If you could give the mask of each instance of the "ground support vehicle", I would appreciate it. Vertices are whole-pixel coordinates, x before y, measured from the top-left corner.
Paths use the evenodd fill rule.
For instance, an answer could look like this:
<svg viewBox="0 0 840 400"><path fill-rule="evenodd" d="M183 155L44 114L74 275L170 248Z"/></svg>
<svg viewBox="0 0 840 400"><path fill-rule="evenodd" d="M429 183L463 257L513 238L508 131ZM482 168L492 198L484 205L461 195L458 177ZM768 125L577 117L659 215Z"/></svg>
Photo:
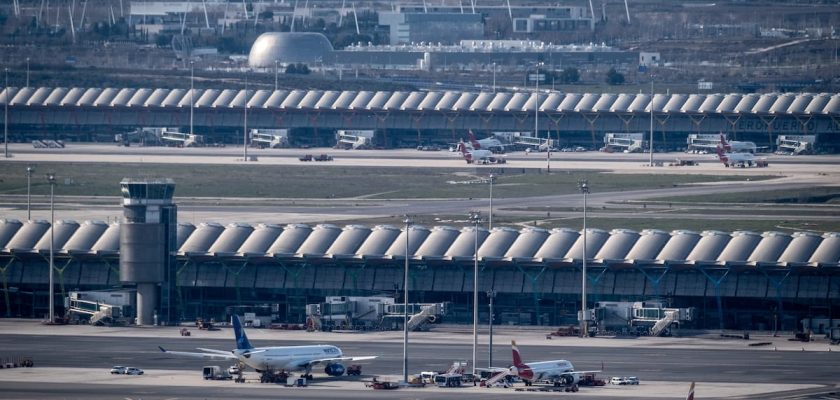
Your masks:
<svg viewBox="0 0 840 400"><path fill-rule="evenodd" d="M224 369L219 366L204 366L203 369L203 378L206 380L227 380L232 379L232 375L228 372L230 371Z"/></svg>

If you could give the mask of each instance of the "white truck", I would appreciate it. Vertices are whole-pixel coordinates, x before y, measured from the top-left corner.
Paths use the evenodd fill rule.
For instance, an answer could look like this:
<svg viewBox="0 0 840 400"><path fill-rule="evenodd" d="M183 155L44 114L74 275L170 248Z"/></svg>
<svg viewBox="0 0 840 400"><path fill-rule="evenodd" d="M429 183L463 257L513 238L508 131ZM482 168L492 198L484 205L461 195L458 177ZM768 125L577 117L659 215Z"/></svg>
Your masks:
<svg viewBox="0 0 840 400"><path fill-rule="evenodd" d="M203 366L203 378L206 380L227 380L232 379L232 375L230 374L228 370L224 369L219 366Z"/></svg>

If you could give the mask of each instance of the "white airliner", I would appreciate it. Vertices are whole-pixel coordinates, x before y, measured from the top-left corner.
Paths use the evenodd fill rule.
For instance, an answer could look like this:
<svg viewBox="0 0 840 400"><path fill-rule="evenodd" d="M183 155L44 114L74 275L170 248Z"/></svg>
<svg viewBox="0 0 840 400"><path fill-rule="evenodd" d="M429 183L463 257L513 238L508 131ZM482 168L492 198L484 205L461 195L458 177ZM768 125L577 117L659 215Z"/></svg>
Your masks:
<svg viewBox="0 0 840 400"><path fill-rule="evenodd" d="M767 167L769 163L764 159L756 159L752 153L725 152L719 145L716 150L719 160L727 167L739 167L743 168L750 167Z"/></svg>
<svg viewBox="0 0 840 400"><path fill-rule="evenodd" d="M503 153L505 149L505 145L501 143L502 142L492 136L484 139L477 139L472 131L473 130L469 130L468 135L470 141L469 143L473 150L488 150L492 152Z"/></svg>
<svg viewBox="0 0 840 400"><path fill-rule="evenodd" d="M496 155L488 150L478 149L468 150L464 142L458 143L458 149L468 164L476 163L481 164L505 164L507 159Z"/></svg>
<svg viewBox="0 0 840 400"><path fill-rule="evenodd" d="M575 371L572 363L566 360L557 360L534 362L526 364L523 361L515 341L511 341L512 347L513 365L488 381L488 386L508 375L516 376L523 380L527 386L531 385L535 381L548 381L552 383L556 386L565 385L570 385L578 383L582 375L594 373L602 371Z"/></svg>
<svg viewBox="0 0 840 400"><path fill-rule="evenodd" d="M750 141L731 141L727 142L723 133L720 133L720 142L721 146L725 152L732 153L754 153L757 151L757 147L755 143Z"/></svg>
<svg viewBox="0 0 840 400"><path fill-rule="evenodd" d="M345 368L339 361L358 361L374 359L378 356L362 356L352 357L344 356L342 352L338 347L330 345L314 345L292 346L255 347L251 345L242 326L238 316L233 315L233 325L236 342L236 349L229 351L201 348L197 348L203 352L185 352L165 350L163 347L159 347L163 353L199 358L236 360L260 372L268 370L303 371L303 375L311 379L311 371L314 366L320 364L325 364L324 372L330 376L340 376L344 374Z"/></svg>

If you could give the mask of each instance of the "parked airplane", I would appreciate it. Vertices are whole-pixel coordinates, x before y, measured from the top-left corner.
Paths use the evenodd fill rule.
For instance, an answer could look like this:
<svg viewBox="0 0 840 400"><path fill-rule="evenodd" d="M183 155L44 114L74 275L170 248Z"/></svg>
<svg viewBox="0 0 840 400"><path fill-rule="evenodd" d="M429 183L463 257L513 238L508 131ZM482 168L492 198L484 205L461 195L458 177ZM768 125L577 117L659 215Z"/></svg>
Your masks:
<svg viewBox="0 0 840 400"><path fill-rule="evenodd" d="M479 149L467 150L466 144L462 142L458 144L458 149L468 164L476 163L481 164L505 164L507 160L502 157L494 155L491 151L487 150Z"/></svg>
<svg viewBox="0 0 840 400"><path fill-rule="evenodd" d="M727 141L724 134L722 132L720 135L720 144L724 151L734 153L753 153L753 154L757 151L757 147L755 143L750 141Z"/></svg>
<svg viewBox="0 0 840 400"><path fill-rule="evenodd" d="M602 371L575 371L572 363L566 360L557 360L534 362L526 364L522 359L515 341L511 342L512 347L513 365L488 381L488 386L500 380L509 375L516 376L523 380L528 387L535 381L548 381L554 384L554 386L567 385L572 385L578 383L582 375L587 374L596 373Z"/></svg>
<svg viewBox="0 0 840 400"><path fill-rule="evenodd" d="M158 346L163 353L199 358L235 360L255 369L258 373L269 369L291 371L303 371L303 376L312 379L311 371L314 366L320 364L325 364L324 372L330 376L340 376L344 374L345 368L339 361L358 361L374 359L378 356L360 356L354 357L344 356L342 352L338 347L330 345L276 346L268 347L253 347L249 341L238 316L233 315L233 325L236 342L236 349L229 351L199 348L202 352L190 352L170 351Z"/></svg>
<svg viewBox="0 0 840 400"><path fill-rule="evenodd" d="M473 150L488 150L494 153L504 153L506 145L503 144L497 139L493 136L483 139L477 139L472 131L473 130L469 130L468 135L470 145Z"/></svg>
<svg viewBox="0 0 840 400"><path fill-rule="evenodd" d="M739 167L743 168L750 167L767 167L769 163L764 159L757 159L750 153L739 153L725 152L719 145L716 150L719 160L727 167Z"/></svg>

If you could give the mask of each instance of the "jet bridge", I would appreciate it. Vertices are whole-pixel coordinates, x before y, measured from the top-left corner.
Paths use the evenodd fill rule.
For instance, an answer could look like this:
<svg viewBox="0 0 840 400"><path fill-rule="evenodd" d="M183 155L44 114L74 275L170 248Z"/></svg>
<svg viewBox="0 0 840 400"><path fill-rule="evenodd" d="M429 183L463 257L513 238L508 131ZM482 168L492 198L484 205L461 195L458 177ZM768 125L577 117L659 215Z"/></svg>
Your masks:
<svg viewBox="0 0 840 400"><path fill-rule="evenodd" d="M203 135L184 133L180 132L173 128L162 128L160 138L161 142L167 145L179 147L203 147L205 144L205 139Z"/></svg>
<svg viewBox="0 0 840 400"><path fill-rule="evenodd" d="M307 319L307 327L311 330L320 330L329 331L335 329L367 330L374 329L396 329L401 326L404 316L404 304L394 302L394 297L367 297L329 296L324 303L306 305ZM408 303L409 319L408 324L410 331L428 330L428 324L438 321L446 314L446 303Z"/></svg>
<svg viewBox="0 0 840 400"><path fill-rule="evenodd" d="M348 149L366 149L372 146L375 130L339 130L336 132L337 138L337 143L336 147Z"/></svg>
<svg viewBox="0 0 840 400"><path fill-rule="evenodd" d="M607 133L604 138L605 150L609 152L622 152L629 153L642 152L646 145L646 141L644 140L645 134L643 133Z"/></svg>
<svg viewBox="0 0 840 400"><path fill-rule="evenodd" d="M681 325L693 321L695 313L694 308L668 308L662 301L648 301L644 302L597 302L591 312L592 319L594 320L599 334L609 335L616 334L647 335L657 336L668 335L672 327Z"/></svg>
<svg viewBox="0 0 840 400"><path fill-rule="evenodd" d="M91 325L109 325L125 323L130 321L133 316L133 293L125 291L107 291L103 292L95 291L82 292L74 291L69 293L67 300L69 305L67 309L70 317L78 320L86 318Z"/></svg>
<svg viewBox="0 0 840 400"><path fill-rule="evenodd" d="M814 152L814 145L816 141L816 135L779 135L776 142L777 146L777 151L780 152L793 155L799 155L810 154Z"/></svg>
<svg viewBox="0 0 840 400"><path fill-rule="evenodd" d="M256 146L262 148L281 148L289 146L288 133L288 129L250 129L251 142Z"/></svg>

